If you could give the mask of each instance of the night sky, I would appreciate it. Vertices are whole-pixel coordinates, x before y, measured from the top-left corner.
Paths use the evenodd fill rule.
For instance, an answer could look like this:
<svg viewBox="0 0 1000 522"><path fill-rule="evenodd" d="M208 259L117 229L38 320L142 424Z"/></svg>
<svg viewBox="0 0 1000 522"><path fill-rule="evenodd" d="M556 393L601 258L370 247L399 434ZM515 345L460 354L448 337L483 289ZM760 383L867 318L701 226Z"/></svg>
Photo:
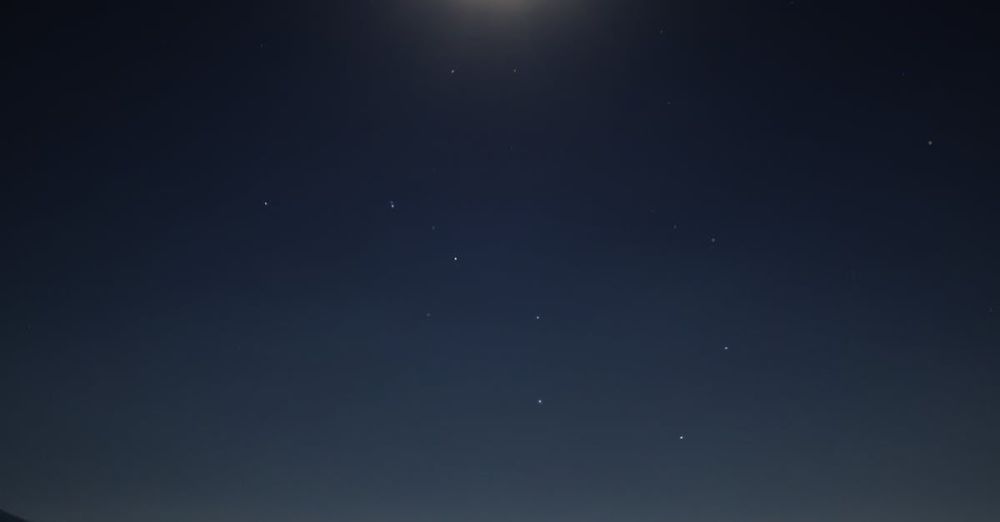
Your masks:
<svg viewBox="0 0 1000 522"><path fill-rule="evenodd" d="M250 2L236 4L18 5L2 16L0 135L0 508L37 522L885 522L1000 521L1000 118L998 56L986 7L950 2L479 0Z"/></svg>

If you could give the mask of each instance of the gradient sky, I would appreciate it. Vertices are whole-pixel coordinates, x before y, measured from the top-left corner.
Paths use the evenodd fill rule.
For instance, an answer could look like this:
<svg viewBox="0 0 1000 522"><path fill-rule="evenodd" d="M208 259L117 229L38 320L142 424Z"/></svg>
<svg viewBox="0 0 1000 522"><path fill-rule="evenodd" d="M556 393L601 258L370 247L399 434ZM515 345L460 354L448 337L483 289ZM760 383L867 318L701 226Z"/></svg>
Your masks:
<svg viewBox="0 0 1000 522"><path fill-rule="evenodd" d="M360 2L242 2L229 5L21 6L0 22L3 60L0 313L0 508L40 522L389 522L835 522L1000 521L1000 268L997 47L988 43L995 26L982 9L947 2L697 1L388 0Z"/></svg>

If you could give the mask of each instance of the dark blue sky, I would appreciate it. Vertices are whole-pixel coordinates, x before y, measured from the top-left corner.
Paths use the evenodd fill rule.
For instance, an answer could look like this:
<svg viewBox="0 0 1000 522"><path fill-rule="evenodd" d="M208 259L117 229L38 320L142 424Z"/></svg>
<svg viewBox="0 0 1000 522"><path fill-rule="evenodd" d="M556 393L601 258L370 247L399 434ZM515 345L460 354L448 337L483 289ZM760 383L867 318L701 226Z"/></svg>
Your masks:
<svg viewBox="0 0 1000 522"><path fill-rule="evenodd" d="M3 96L0 319L0 507L39 522L312 521L557 522L993 521L1000 518L1000 383L1000 318L997 51L985 10L957 4L826 2L437 0L425 2L314 2L178 5L18 6L3 21Z"/></svg>

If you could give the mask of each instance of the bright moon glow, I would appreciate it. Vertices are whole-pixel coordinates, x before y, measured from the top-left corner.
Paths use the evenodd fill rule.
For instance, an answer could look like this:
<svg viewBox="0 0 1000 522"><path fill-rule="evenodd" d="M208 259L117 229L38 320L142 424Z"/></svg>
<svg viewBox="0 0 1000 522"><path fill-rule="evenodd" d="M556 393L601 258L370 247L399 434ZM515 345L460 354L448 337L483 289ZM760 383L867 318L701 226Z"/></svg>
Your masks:
<svg viewBox="0 0 1000 522"><path fill-rule="evenodd" d="M520 13L528 11L534 11L543 9L547 11L556 8L561 10L569 5L575 3L571 0L446 0L467 9L492 12L497 13Z"/></svg>
<svg viewBox="0 0 1000 522"><path fill-rule="evenodd" d="M544 26L547 32L571 26L578 21L580 16L602 4L594 0L429 0L425 2L402 2L408 7L422 11L426 8L430 8L429 12L413 15L418 18L423 17L453 26L449 29L465 35L465 31L476 32L476 38L481 38L486 30L491 38L503 39L521 34L520 30L512 30L509 24L530 24L531 28Z"/></svg>
<svg viewBox="0 0 1000 522"><path fill-rule="evenodd" d="M463 4L469 6L482 8L511 10L512 9L523 9L533 2L530 0L456 0Z"/></svg>

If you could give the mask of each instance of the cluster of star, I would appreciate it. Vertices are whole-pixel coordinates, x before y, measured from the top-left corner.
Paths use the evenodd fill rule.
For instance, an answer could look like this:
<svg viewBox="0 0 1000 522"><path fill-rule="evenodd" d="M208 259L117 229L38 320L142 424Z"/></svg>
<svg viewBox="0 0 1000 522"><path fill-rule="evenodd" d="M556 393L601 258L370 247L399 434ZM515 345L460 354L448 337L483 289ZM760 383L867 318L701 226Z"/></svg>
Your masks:
<svg viewBox="0 0 1000 522"><path fill-rule="evenodd" d="M388 200L385 205L388 210L395 211L399 208L397 200ZM448 258L452 264L460 262L460 256L452 253ZM543 315L539 312L537 312L532 315L534 321L543 321ZM536 407L543 407L545 403L543 398L536 398L535 403ZM708 236L709 243L715 245L718 241L716 236ZM431 319L434 315L429 311L425 311L424 314L425 319ZM724 345L720 348L725 352L730 351L730 345ZM686 434L680 434L677 439L683 442L686 438ZM437 226L432 224L430 227L431 231L437 231ZM676 231L680 226L674 223L671 228ZM655 210L649 211L655 213Z"/></svg>

